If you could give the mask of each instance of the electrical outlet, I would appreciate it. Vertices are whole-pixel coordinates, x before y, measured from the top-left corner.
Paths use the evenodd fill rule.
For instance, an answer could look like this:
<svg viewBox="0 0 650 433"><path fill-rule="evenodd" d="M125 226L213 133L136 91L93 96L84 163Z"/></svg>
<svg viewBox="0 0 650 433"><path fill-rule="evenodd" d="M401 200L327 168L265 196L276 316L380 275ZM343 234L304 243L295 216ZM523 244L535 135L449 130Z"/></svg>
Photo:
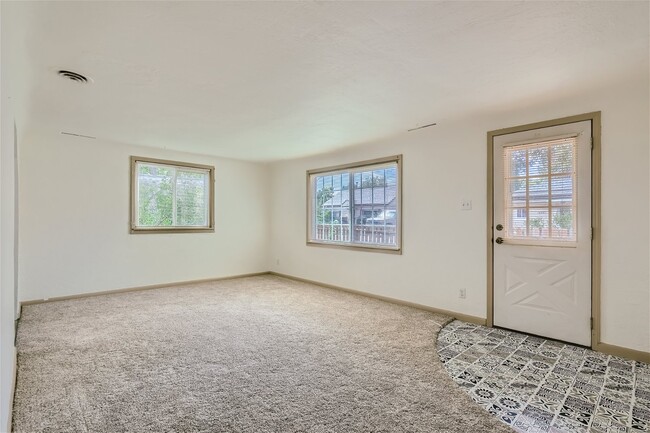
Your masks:
<svg viewBox="0 0 650 433"><path fill-rule="evenodd" d="M461 200L461 210L471 210L472 208L472 201L470 200Z"/></svg>
<svg viewBox="0 0 650 433"><path fill-rule="evenodd" d="M460 290L459 288L459 298L462 299L466 299L466 290L465 288L461 288Z"/></svg>

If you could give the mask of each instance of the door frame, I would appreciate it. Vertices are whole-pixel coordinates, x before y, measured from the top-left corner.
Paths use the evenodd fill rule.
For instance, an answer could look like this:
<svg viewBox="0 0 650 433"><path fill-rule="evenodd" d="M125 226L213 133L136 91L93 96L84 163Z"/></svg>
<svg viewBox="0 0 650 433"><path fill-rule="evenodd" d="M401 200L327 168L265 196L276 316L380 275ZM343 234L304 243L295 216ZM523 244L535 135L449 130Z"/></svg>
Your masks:
<svg viewBox="0 0 650 433"><path fill-rule="evenodd" d="M591 209L592 240L591 275L591 348L595 350L602 350L600 338L601 312L601 283L600 279L601 261L601 216L600 212L601 204L601 111L587 113L490 131L487 134L487 276L487 327L494 327L494 283L493 279L494 259L494 244L493 240L494 210L493 198L494 138L498 136L585 121L591 121L592 147L591 156L592 160L591 175L592 192Z"/></svg>

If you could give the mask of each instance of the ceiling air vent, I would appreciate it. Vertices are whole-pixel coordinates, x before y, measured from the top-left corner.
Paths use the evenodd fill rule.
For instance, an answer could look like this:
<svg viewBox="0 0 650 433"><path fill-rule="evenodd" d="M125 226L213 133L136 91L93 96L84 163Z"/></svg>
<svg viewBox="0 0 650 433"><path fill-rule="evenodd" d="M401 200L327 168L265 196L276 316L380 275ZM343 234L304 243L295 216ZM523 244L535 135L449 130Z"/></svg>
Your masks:
<svg viewBox="0 0 650 433"><path fill-rule="evenodd" d="M66 70L59 70L58 73L60 76L68 79L74 81L81 83L86 83L90 81L88 78L78 73Z"/></svg>

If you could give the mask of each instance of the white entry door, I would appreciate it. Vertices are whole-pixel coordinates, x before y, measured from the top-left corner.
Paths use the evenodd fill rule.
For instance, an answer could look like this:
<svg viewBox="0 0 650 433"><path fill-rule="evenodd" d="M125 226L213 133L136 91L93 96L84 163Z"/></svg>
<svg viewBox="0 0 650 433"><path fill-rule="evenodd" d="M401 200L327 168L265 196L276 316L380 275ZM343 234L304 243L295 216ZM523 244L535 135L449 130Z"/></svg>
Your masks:
<svg viewBox="0 0 650 433"><path fill-rule="evenodd" d="M493 205L494 213L493 243L494 261L494 312L493 325L587 346L591 343L591 120L494 137Z"/></svg>

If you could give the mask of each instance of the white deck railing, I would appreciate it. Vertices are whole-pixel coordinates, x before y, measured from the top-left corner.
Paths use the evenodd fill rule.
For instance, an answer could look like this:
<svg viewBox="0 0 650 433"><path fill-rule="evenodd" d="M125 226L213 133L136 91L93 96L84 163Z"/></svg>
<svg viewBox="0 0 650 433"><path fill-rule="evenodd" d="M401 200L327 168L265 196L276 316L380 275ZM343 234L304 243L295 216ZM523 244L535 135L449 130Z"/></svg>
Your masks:
<svg viewBox="0 0 650 433"><path fill-rule="evenodd" d="M396 227L393 225L354 225L354 242L387 245L396 245ZM350 242L351 231L349 225L325 224L317 224L315 232L315 240L331 241L336 242Z"/></svg>

